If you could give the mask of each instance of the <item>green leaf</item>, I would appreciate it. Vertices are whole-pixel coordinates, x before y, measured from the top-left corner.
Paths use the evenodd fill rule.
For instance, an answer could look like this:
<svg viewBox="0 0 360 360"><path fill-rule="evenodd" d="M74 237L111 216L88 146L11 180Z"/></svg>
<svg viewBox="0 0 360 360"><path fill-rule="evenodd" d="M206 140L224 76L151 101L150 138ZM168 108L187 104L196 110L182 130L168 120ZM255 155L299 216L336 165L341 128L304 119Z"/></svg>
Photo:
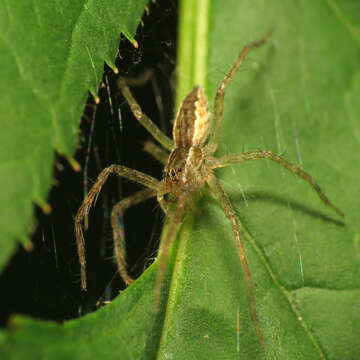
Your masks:
<svg viewBox="0 0 360 360"><path fill-rule="evenodd" d="M358 208L360 173L357 150L360 141L359 116L360 75L359 20L352 15L360 9L355 2L316 1L273 1L269 3L261 0L229 1L212 0L210 6L205 45L209 44L206 74L207 93L213 97L218 84L231 65L242 46L263 36L270 27L277 27L268 44L250 53L228 90L225 101L223 134L218 155L255 149L266 149L281 153L290 161L301 166L313 176L334 203L345 212L345 220L341 219L321 202L308 184L268 160L250 162L216 171L245 229L244 238L253 280L256 285L256 303L260 325L264 336L265 348L261 348L250 316L246 288L229 222L205 188L196 202L196 211L188 210L173 250L163 290L163 299L160 313L155 315L152 310L156 273L156 264L109 305L80 319L57 325L22 317L14 318L14 330L2 335L1 342L6 358L41 358L198 359L356 359L360 353L359 276L360 255L359 246L360 237ZM192 35L192 47L196 46L197 35ZM180 71L180 79L187 74Z"/></svg>
<svg viewBox="0 0 360 360"><path fill-rule="evenodd" d="M0 201L4 210L0 219L0 269L4 266L19 240L26 242L32 221L33 201L41 206L45 206L51 178L55 150L71 159L78 140L78 127L89 89L95 96L102 76L104 61L113 68L121 31L131 42L141 17L146 1L114 1L53 1L37 2L19 1L8 3L3 1L0 7L0 25L1 35L0 54L0 93L0 122L1 126L0 139Z"/></svg>

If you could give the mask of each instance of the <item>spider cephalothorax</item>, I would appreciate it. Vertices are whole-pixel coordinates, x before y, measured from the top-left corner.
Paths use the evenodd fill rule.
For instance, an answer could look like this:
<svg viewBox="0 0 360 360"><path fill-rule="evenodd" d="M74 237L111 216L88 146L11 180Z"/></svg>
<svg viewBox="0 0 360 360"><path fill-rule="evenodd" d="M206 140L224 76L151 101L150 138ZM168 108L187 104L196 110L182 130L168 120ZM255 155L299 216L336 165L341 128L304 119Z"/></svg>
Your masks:
<svg viewBox="0 0 360 360"><path fill-rule="evenodd" d="M244 274L248 292L250 311L260 342L264 346L262 334L256 312L254 288L241 234L241 226L229 199L215 175L213 169L228 166L247 161L267 158L276 162L309 183L318 194L321 200L339 214L343 216L343 212L331 203L311 176L298 167L292 164L280 156L270 151L258 150L236 154L231 154L218 158L213 157L220 138L225 91L250 50L264 44L271 35L270 30L263 39L247 44L240 52L233 66L218 87L214 101L214 114L213 123L210 130L210 116L207 99L203 88L195 86L184 99L177 114L173 129L173 141L160 131L154 123L144 114L128 88L124 79L119 79L118 84L135 117L153 136L162 146L171 152L170 156L165 161L165 152L154 144L150 146L152 154L166 164L163 179L159 181L151 176L138 171L121 165L111 165L103 170L79 209L75 221L76 235L81 271L81 278L82 288L86 291L86 268L84 238L81 224L99 193L109 174L113 173L144 185L145 188L130 196L121 200L114 206L111 216L111 223L113 231L115 254L119 272L126 284L131 284L132 280L127 271L124 256L124 241L119 219L127 208L149 198L156 196L162 208L166 213L167 207L163 197L168 193L174 194L177 202L170 215L170 224L160 246L158 271L155 292L155 301L156 307L160 300L160 292L168 255L169 247L176 234L181 222L185 207L194 192L207 183L211 193L219 203L230 222Z"/></svg>
<svg viewBox="0 0 360 360"><path fill-rule="evenodd" d="M204 144L207 139L209 131L209 116L208 103L203 87L195 86L191 92L186 96L181 105L176 117L173 128L173 136L176 147L172 151L164 170L165 191L173 193L177 196L186 188L188 190L195 190L203 184L204 180L198 176L199 171L204 162Z"/></svg>

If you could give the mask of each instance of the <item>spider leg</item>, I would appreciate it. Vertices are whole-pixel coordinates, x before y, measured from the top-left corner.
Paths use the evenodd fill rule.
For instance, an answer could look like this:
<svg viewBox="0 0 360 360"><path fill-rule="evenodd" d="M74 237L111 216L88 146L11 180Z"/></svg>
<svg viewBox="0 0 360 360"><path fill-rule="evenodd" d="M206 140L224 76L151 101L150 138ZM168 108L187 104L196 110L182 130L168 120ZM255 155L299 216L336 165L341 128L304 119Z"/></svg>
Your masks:
<svg viewBox="0 0 360 360"><path fill-rule="evenodd" d="M261 46L266 43L273 31L272 29L267 32L265 36L259 40L246 45L243 47L229 72L222 81L219 86L216 93L214 101L214 120L212 132L208 145L209 153L212 154L216 151L221 135L221 131L223 115L223 109L225 92L227 88L233 79L237 71L245 59L248 54L250 50Z"/></svg>
<svg viewBox="0 0 360 360"><path fill-rule="evenodd" d="M148 152L151 155L157 160L165 166L167 162L170 155L152 141L146 141L144 144L144 151ZM157 195L157 200L162 209L165 214L167 214L168 207L166 202L164 198L164 195L165 194L161 193Z"/></svg>
<svg viewBox="0 0 360 360"><path fill-rule="evenodd" d="M229 220L231 224L233 233L235 238L238 251L242 267L245 277L248 293L248 297L251 315L253 320L260 343L264 348L264 343L262 333L259 326L259 323L256 311L255 301L254 288L251 277L250 268L247 259L245 250L242 239L241 232L241 225L239 221L227 195L218 181L211 171L207 178L207 182L210 188L213 195L217 200L220 204L225 214Z"/></svg>
<svg viewBox="0 0 360 360"><path fill-rule="evenodd" d="M176 235L180 225L188 198L191 195L187 193L183 193L183 194L179 196L174 212L171 216L171 221L169 229L165 235L161 240L158 257L159 264L156 282L155 291L154 309L157 311L159 306L160 301L161 289L165 271L168 257L169 253L169 248L171 243Z"/></svg>
<svg viewBox="0 0 360 360"><path fill-rule="evenodd" d="M117 83L124 97L128 103L133 114L140 124L163 146L168 150L172 150L174 146L173 141L162 132L151 120L147 115L143 113L140 106L132 95L129 88L126 83L126 80L122 78L118 78Z"/></svg>
<svg viewBox="0 0 360 360"><path fill-rule="evenodd" d="M164 198L164 195L161 193L157 195L157 200L165 215L166 214L168 213L168 208L167 203Z"/></svg>
<svg viewBox="0 0 360 360"><path fill-rule="evenodd" d="M167 162L169 157L169 154L160 147L150 140L146 141L145 141L143 145L143 150L154 157L157 161L158 160L161 164L166 165Z"/></svg>
<svg viewBox="0 0 360 360"><path fill-rule="evenodd" d="M307 173L298 167L292 164L280 156L270 151L260 150L256 150L258 151L245 152L237 154L232 154L224 156L218 159L212 158L209 162L209 166L212 168L216 168L223 167L246 161L253 160L262 159L266 158L274 161L278 163L285 168L303 179L308 182L317 193L323 203L331 208L338 214L344 217L344 213L332 203L330 201L322 190L312 177Z"/></svg>
<svg viewBox="0 0 360 360"><path fill-rule="evenodd" d="M128 208L133 206L152 197L156 196L157 192L155 190L148 188L144 188L136 193L121 200L113 207L111 214L111 224L113 232L114 250L116 260L119 273L126 285L130 285L133 281L133 280L129 275L126 269L125 253L125 249L124 245L125 235L121 224L120 219Z"/></svg>
<svg viewBox="0 0 360 360"><path fill-rule="evenodd" d="M126 83L131 86L135 86L139 87L144 86L148 83L153 76L153 70L151 69L147 69L141 74L135 77L126 77Z"/></svg>
<svg viewBox="0 0 360 360"><path fill-rule="evenodd" d="M136 170L119 165L111 165L103 170L99 175L95 183L84 200L77 213L75 219L75 226L76 238L79 260L81 267L81 285L83 290L86 290L87 286L86 279L86 269L85 248L85 244L82 226L82 221L88 214L91 206L96 199L100 192L102 187L110 174L116 174L120 176L141 184L157 193L163 191L163 187L161 186L161 182L150 176Z"/></svg>

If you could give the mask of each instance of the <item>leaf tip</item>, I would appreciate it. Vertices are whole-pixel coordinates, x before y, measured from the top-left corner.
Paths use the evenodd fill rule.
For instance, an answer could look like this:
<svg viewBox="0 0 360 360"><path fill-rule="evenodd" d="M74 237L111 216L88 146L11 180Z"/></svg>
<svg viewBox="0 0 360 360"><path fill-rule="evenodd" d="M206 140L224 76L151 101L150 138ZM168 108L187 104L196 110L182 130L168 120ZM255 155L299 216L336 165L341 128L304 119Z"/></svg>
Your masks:
<svg viewBox="0 0 360 360"><path fill-rule="evenodd" d="M52 209L51 205L49 203L45 203L42 207L42 210L45 215L49 215L51 213Z"/></svg>
<svg viewBox="0 0 360 360"><path fill-rule="evenodd" d="M34 245L32 241L28 240L25 242L24 242L23 246L27 253L28 252L32 252L34 249Z"/></svg>
<svg viewBox="0 0 360 360"><path fill-rule="evenodd" d="M67 157L67 159L70 165L71 165L75 172L80 172L81 170L81 166L75 159L71 157Z"/></svg>

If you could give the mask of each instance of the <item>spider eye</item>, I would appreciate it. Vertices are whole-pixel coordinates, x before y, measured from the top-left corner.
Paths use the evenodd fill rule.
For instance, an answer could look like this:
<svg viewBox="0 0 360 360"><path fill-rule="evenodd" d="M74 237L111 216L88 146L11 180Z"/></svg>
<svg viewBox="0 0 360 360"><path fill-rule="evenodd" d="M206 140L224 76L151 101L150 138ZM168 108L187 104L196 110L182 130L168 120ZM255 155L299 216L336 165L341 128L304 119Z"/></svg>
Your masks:
<svg viewBox="0 0 360 360"><path fill-rule="evenodd" d="M177 171L177 173L181 173L182 172L182 168L178 168Z"/></svg>

